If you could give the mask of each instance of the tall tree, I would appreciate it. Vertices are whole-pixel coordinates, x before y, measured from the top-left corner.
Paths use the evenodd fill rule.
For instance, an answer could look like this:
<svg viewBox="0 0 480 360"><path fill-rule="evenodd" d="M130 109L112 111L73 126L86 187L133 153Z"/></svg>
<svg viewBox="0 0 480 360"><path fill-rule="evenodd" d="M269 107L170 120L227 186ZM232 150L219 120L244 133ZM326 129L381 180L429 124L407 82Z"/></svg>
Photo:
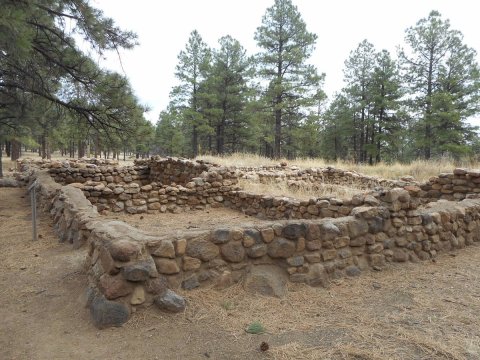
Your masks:
<svg viewBox="0 0 480 360"><path fill-rule="evenodd" d="M155 142L157 147L156 151L163 155L174 156L183 156L185 153L185 137L182 131L182 125L180 122L179 115L174 107L169 107L167 110L160 113L159 119L156 125L156 129Z"/></svg>
<svg viewBox="0 0 480 360"><path fill-rule="evenodd" d="M0 92L0 126L20 127L20 123L24 120L19 115L21 109L42 99L46 103L61 108L70 115L98 129L115 129L119 131L127 131L131 116L139 107L137 101L124 102L124 95L131 93L130 85L126 79L103 70L76 45L75 38L81 37L90 47L90 52L101 54L106 51L132 47L137 43L135 34L121 30L99 10L92 6L90 0L30 0L26 1L0 0ZM84 96L78 97L79 91Z"/></svg>
<svg viewBox="0 0 480 360"><path fill-rule="evenodd" d="M99 53L113 49L134 47L135 43L135 34L120 30L111 19L105 17L101 11L91 6L88 0L45 1L35 0L28 1L0 0L0 29L0 96L0 105L6 105L14 92L18 91L45 99L83 116L85 122L94 120L99 124L118 126L122 121L104 107L99 107L97 103L78 103L73 96L66 96L69 91L58 91L59 86L66 88L73 86L80 87L89 94L101 94L105 88L107 79L95 63L77 47L73 35L77 34L83 37L93 50ZM71 20L76 26L68 25Z"/></svg>
<svg viewBox="0 0 480 360"><path fill-rule="evenodd" d="M373 75L375 60L375 50L373 44L364 39L353 52L351 52L349 57L345 62L344 74L347 85L347 92L353 101L356 110L353 115L353 127L357 130L353 138L353 149L356 162L362 162L366 161L367 157L366 145L371 134L371 119L370 115L371 103L371 90L373 79Z"/></svg>
<svg viewBox="0 0 480 360"><path fill-rule="evenodd" d="M209 48L196 29L191 34L184 50L179 53L178 58L175 75L180 80L180 85L174 88L171 95L174 99L175 105L177 108L182 110L184 121L188 126L191 133L191 145L192 146L191 155L195 158L199 152L199 136L210 130L200 107L201 89L201 85L205 78L210 63L211 53Z"/></svg>
<svg viewBox="0 0 480 360"><path fill-rule="evenodd" d="M266 103L270 109L274 127L274 136L273 157L277 158L281 157L281 149L283 138L282 128L284 127L287 117L296 122L306 117L301 115L303 110L316 104L321 78L313 65L307 64L307 60L312 54L317 37L314 33L307 32L306 26L297 7L289 0L275 0L274 5L268 9L263 17L261 26L257 28L255 35L256 44L263 50L257 56L259 66L258 73L268 83L265 91Z"/></svg>
<svg viewBox="0 0 480 360"><path fill-rule="evenodd" d="M371 93L372 109L371 109L374 120L371 130L371 134L369 144L370 150L368 151L369 157L369 163L379 162L383 159L383 155L387 155L391 157L398 154L400 135L404 125L402 120L404 117L401 110L401 99L403 95L402 86L397 64L391 57L388 51L384 50L376 54L374 69L372 76Z"/></svg>
<svg viewBox="0 0 480 360"><path fill-rule="evenodd" d="M250 92L248 81L251 76L251 60L247 55L245 50L238 41L230 36L224 36L219 41L220 48L213 51L213 62L205 84L209 103L208 116L213 120L211 123L215 130L215 147L214 152L218 154L223 154L227 151L232 152L234 148L238 150L242 148L242 144L250 134L249 133L250 126L249 121L249 117L246 113L246 109Z"/></svg>
<svg viewBox="0 0 480 360"><path fill-rule="evenodd" d="M416 25L407 29L405 40L409 48L400 52L400 57L404 71L404 77L409 86L412 102L412 110L416 114L418 131L417 144L422 150L424 158L428 159L435 155L441 155L448 151L455 156L465 152L467 139L472 136L473 128L466 123L466 118L479 112L478 98L480 89L479 67L475 60L476 52L472 49L463 44L463 36L459 31L451 29L449 20L443 20L439 12L433 10L429 16L418 21Z"/></svg>

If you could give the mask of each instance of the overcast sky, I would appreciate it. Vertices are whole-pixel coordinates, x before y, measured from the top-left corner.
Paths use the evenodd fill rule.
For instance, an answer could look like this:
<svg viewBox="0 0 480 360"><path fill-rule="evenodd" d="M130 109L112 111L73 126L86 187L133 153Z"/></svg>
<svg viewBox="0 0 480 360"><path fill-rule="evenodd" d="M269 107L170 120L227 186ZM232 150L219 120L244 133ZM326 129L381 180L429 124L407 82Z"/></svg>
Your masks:
<svg viewBox="0 0 480 360"><path fill-rule="evenodd" d="M254 34L267 8L273 5L274 0L168 0L164 1L146 0L93 0L94 6L103 10L106 16L113 18L120 27L137 32L140 44L134 50L120 52L123 68L141 102L153 109L145 115L151 122L157 122L159 113L168 105L170 89L176 84L174 73L178 54L185 46L192 30L197 29L204 40L211 47L217 47L219 37L233 35L252 55L257 51ZM343 71L344 61L363 39L370 41L378 50L387 49L396 57L396 47L403 44L405 29L414 25L420 19L428 16L430 10L438 10L445 19L450 19L452 28L464 33L464 43L480 51L479 0L405 0L401 1L375 0L293 0L307 25L307 30L318 35L316 49L310 61L326 78L324 89L329 97L343 87ZM111 54L104 63L106 67L122 72L117 54Z"/></svg>

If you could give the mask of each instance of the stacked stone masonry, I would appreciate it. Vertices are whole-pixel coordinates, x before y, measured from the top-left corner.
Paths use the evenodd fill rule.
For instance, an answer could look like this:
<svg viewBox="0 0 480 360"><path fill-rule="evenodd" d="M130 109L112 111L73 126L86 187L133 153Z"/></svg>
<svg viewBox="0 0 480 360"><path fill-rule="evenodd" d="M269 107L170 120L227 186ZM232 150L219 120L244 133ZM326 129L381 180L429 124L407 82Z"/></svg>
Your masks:
<svg viewBox="0 0 480 360"><path fill-rule="evenodd" d="M315 199L307 202L248 194L235 188L238 172L234 169L211 166L199 173L195 171L190 176L184 175L186 167L168 176L184 181L183 185L161 183L158 174L152 180L148 164L137 164L135 168L123 169L111 167L72 166L75 170L61 171L65 166L44 166L48 172L36 170L34 176L38 182L40 198L45 210L50 211L58 237L79 247L86 243L89 248L85 266L89 276L89 304L95 324L100 327L123 324L136 307L154 304L165 311L182 311L185 301L173 291L178 288L191 289L208 284L221 289L243 280L256 265L271 265L283 270L292 282L300 282L315 286L326 286L333 279L345 276L356 276L369 269L381 269L389 263L425 260L436 257L438 253L462 248L480 241L480 200L475 198L479 188L480 172L462 169L430 179L428 183L375 191L357 195L348 201ZM131 194L132 206L148 206L151 193L155 196L179 193L207 200L202 206L221 204L240 209L252 209L252 215L279 219L254 226L246 224L242 227L213 229L208 231L186 232L172 236L147 234L122 222L103 219L98 210L99 201L93 206L91 199L115 199L112 195ZM208 202L212 194L223 197L222 201ZM289 210L288 217L298 219L284 220L287 210L277 210L283 207ZM185 205L175 202L175 206L198 206L188 203L188 197ZM445 194L460 202L441 199ZM136 199L146 200L145 204L133 204ZM78 181L78 174L83 174L84 182ZM124 188L121 193L115 194L115 188ZM168 159L169 164L175 164L176 159ZM93 173L77 170L94 169ZM148 197L134 196L146 193ZM114 177L110 183L106 176ZM152 159L158 163L164 160ZM444 193L443 189L454 193Z"/></svg>
<svg viewBox="0 0 480 360"><path fill-rule="evenodd" d="M339 169L333 167L300 169L294 166L290 167L282 166L264 166L262 167L251 167L241 168L243 177L250 179L257 180L262 183L276 182L285 181L289 187L297 188L304 186L320 184L336 184L349 185L359 189L370 190L376 188L387 189L406 186L414 183L413 177L409 176L402 177L400 180L383 179L371 176L367 176L356 172Z"/></svg>

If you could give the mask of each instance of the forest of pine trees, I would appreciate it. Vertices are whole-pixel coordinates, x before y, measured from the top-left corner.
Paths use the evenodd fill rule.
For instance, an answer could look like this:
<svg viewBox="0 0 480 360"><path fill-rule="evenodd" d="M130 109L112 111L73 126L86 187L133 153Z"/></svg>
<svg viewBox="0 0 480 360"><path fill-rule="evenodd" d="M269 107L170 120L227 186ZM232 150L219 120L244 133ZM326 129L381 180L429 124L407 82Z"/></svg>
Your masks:
<svg viewBox="0 0 480 360"><path fill-rule="evenodd" d="M267 10L255 34L255 38L260 52L248 57L239 42L229 36L220 39L217 49L210 49L196 30L192 32L184 51L179 54L176 76L180 85L172 90L169 107L160 116L157 126L156 144L163 155L194 156L207 153L220 155L236 152L252 152L274 158L317 157L373 164L382 161L409 161L416 158L449 157L457 158L473 155L478 147L478 134L467 120L479 112L480 77L475 50L464 45L461 32L450 28L450 24L436 10L405 31L405 39L396 56L377 48L367 40L362 41L344 62L344 79L345 87L328 99L322 89L323 76L308 60L314 48L317 36L309 32L297 8L288 0L276 0L273 6Z"/></svg>
<svg viewBox="0 0 480 360"><path fill-rule="evenodd" d="M67 156L145 157L154 154L193 157L203 154L222 155L237 152L255 153L274 158L316 157L373 164L383 161L408 161L418 158L428 159L446 156L457 158L475 155L480 143L476 129L468 121L479 114L480 76L475 50L464 44L461 32L450 27L449 21L434 11L406 30L404 43L399 45L396 55L380 49L366 39L351 51L344 64L344 88L328 98L322 88L325 77L310 61L318 36L310 32L297 7L289 0L276 0L266 11L254 35L258 50L257 54L248 54L244 47L230 35L224 35L213 49L204 42L200 33L194 29L180 54L175 71L177 85L171 89L169 105L160 115L155 125L144 119L146 108L139 103L126 76L100 68L74 41L80 35L89 45L93 54L101 55L107 51L137 46L136 34L120 29L88 0L48 1L35 0L24 2L0 0L0 151L16 160L24 149L35 149L42 158L49 158L53 150ZM75 33L66 26L65 18L76 22Z"/></svg>

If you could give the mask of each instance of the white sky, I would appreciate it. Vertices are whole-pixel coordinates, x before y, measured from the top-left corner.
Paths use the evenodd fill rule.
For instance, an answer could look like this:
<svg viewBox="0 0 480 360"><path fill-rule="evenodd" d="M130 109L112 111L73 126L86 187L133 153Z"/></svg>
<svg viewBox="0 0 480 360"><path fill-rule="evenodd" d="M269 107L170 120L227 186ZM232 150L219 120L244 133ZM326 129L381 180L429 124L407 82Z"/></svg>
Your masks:
<svg viewBox="0 0 480 360"><path fill-rule="evenodd" d="M103 10L106 16L113 18L120 27L136 32L141 44L132 50L121 52L123 67L140 101L152 109L146 116L153 123L157 122L159 114L168 105L170 89L176 84L174 73L178 54L185 46L192 30L197 29L204 40L211 47L217 47L218 39L227 34L239 40L251 56L257 51L254 39L254 34L267 8L273 5L274 0L167 0L163 1L147 0L93 0L93 5ZM405 29L416 24L418 20L427 16L431 10L438 10L445 19L450 19L452 28L464 33L464 43L480 51L479 0L329 0L293 0L307 25L307 30L318 35L316 49L310 62L315 65L320 73L326 73L325 90L329 98L343 87L343 62L364 38L374 44L377 50L386 49L396 58L396 47L403 44ZM118 56L113 54L108 57L106 67L121 71Z"/></svg>

